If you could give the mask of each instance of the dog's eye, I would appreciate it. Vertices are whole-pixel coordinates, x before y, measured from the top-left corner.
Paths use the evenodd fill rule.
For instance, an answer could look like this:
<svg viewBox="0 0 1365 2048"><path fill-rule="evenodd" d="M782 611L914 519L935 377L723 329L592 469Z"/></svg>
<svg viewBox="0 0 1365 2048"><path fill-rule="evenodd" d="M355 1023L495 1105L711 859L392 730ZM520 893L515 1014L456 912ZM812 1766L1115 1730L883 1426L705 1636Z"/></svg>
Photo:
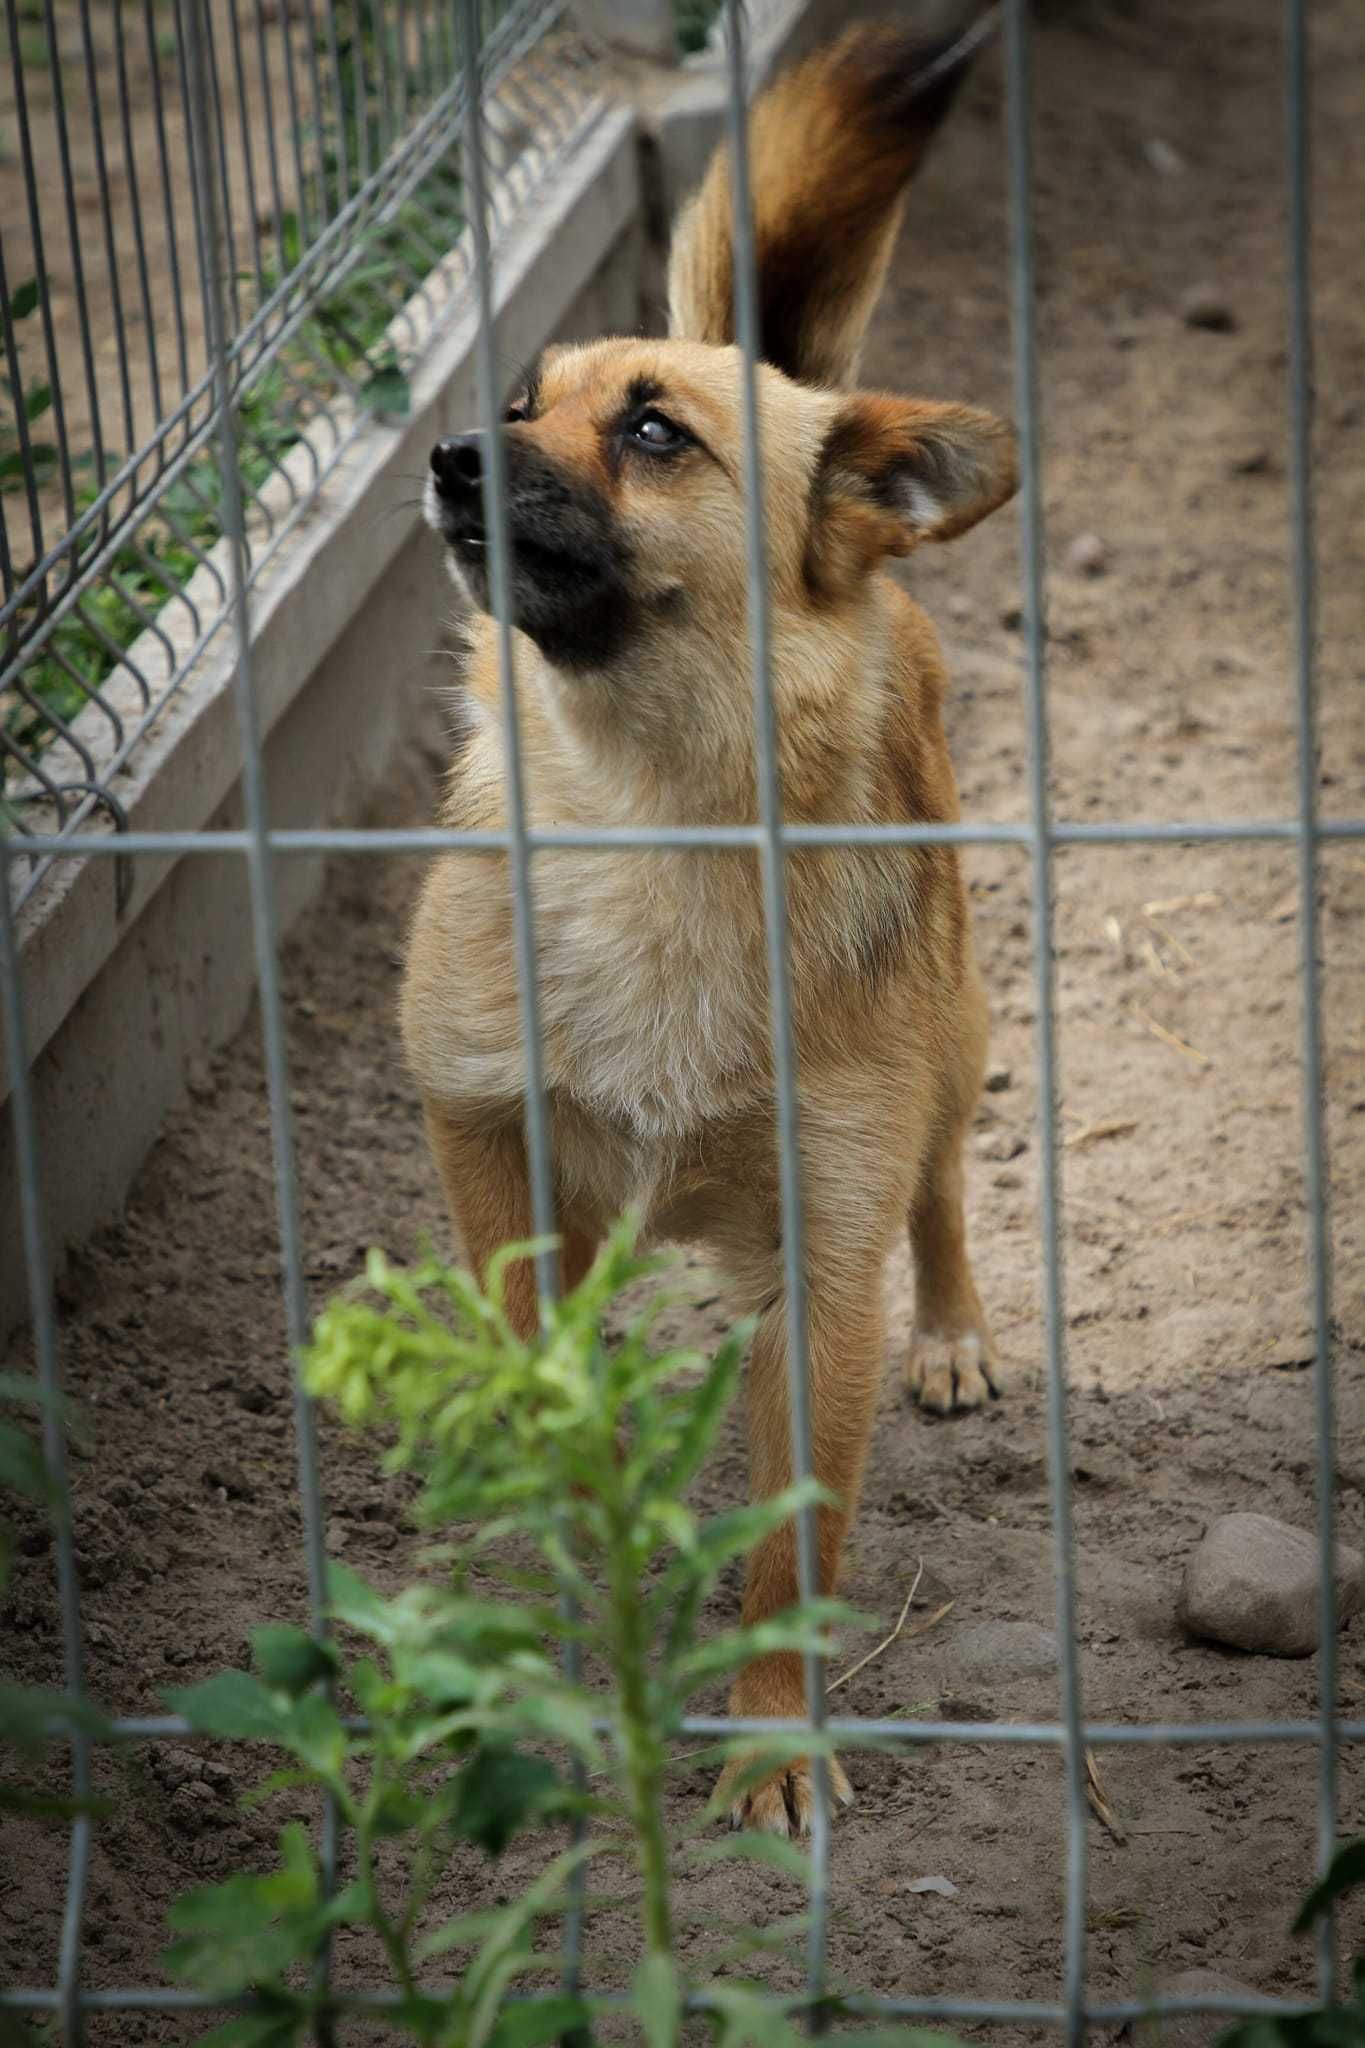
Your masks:
<svg viewBox="0 0 1365 2048"><path fill-rule="evenodd" d="M655 409L642 414L629 428L629 438L634 442L655 452L669 452L680 448L689 438L684 431Z"/></svg>
<svg viewBox="0 0 1365 2048"><path fill-rule="evenodd" d="M503 416L505 424L523 423L529 419L529 413L525 403L517 403L508 406Z"/></svg>

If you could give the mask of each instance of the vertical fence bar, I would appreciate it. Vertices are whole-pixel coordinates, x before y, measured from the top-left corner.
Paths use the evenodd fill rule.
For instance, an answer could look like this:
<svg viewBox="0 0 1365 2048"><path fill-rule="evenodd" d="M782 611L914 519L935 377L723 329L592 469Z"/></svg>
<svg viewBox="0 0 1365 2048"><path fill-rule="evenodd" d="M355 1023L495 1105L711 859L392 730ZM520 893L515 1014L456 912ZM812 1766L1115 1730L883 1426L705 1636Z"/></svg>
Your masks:
<svg viewBox="0 0 1365 2048"><path fill-rule="evenodd" d="M137 440L120 269L111 202L111 191L100 96L100 85L90 21L90 0L83 0L79 10L80 34L91 136L94 144L96 179L99 192L102 234L113 319L114 336L125 441L123 456L131 456Z"/></svg>
<svg viewBox="0 0 1365 2048"><path fill-rule="evenodd" d="M77 516L65 411L65 396L47 279L48 269L36 163L16 0L6 0L7 28L25 192L25 202L30 237L33 274L39 285L39 311L44 339L47 382L52 394L53 421L62 483L64 509L68 528L74 525ZM74 580L77 564L74 554L68 561L67 582ZM47 586L44 578L41 601L44 611L47 603ZM25 476L31 475L31 466L26 463Z"/></svg>
<svg viewBox="0 0 1365 2048"><path fill-rule="evenodd" d="M484 504L502 712L508 833L521 1035L525 1053L525 1122L533 1229L537 1238L536 1275L542 1322L558 1293L561 1268L553 1239L556 1224L551 1129L546 1098L523 762L512 642L510 548L507 522L506 467L496 353L496 322L482 135L482 48L477 0L459 0L460 57L463 104L463 164L478 313L477 370L480 418L485 449ZM572 1994L580 1989L584 1941L584 1873L581 1867L571 1874L565 1924L564 1988ZM581 1646L572 1638L565 1644L565 1672L574 1684L581 1677ZM584 1791L587 1780L580 1760L574 1767L574 1786ZM582 1839L582 1820L574 1822L574 1840Z"/></svg>
<svg viewBox="0 0 1365 2048"><path fill-rule="evenodd" d="M83 1695L83 1654L80 1605L48 1246L42 1207L39 1153L20 979L19 948L13 913L8 860L0 856L0 990L7 1046L22 1236L42 1405L43 1457L50 1486L65 1691L75 1701ZM79 1811L73 1819L69 1847L67 1890L59 1943L58 2000L63 2048L81 2048L84 2036L80 1988L81 1943L90 1849L90 1817ZM72 1794L77 1801L87 1801L91 1787L89 1737L77 1726L70 1734Z"/></svg>
<svg viewBox="0 0 1365 2048"><path fill-rule="evenodd" d="M1285 17L1288 208L1290 509L1292 518L1293 612L1299 832L1298 860L1305 1182L1311 1274L1320 1559L1319 1614L1320 1729L1317 1848L1322 1869L1335 1851L1337 1827L1337 1671L1335 1553L1334 1393L1332 1372L1330 1242L1327 1221L1329 1185L1324 1115L1317 887L1317 750L1314 643L1316 603L1312 458L1313 386L1310 237L1311 221L1308 49L1305 0L1287 0ZM1336 1980L1335 1920L1329 1911L1319 1926L1320 1993L1324 2003L1332 2003Z"/></svg>
<svg viewBox="0 0 1365 2048"><path fill-rule="evenodd" d="M485 439L485 513L490 563L490 597L496 628L505 756L509 846L521 1028L526 1055L526 1125L533 1227L539 1239L552 1235L555 1228L554 1184L536 968L530 848L527 837L524 772L512 644L510 562L506 497L506 466L497 373L495 311L489 241L481 111L482 69L478 15L474 0L460 0L461 57L464 128L464 168L473 247L478 323L477 360L480 417ZM543 1303L554 1298L558 1285L558 1259L552 1249L537 1255L537 1276Z"/></svg>
<svg viewBox="0 0 1365 2048"><path fill-rule="evenodd" d="M777 723L770 668L770 602L757 378L759 331L748 147L745 45L742 0L726 0L727 139L730 151L735 327L739 346L749 626L755 713L758 808L764 838L760 849L773 1050L794 1475L805 1480L812 1470L804 1216L800 1163L797 1058L792 1011L782 799ZM812 1758L813 1804L807 1975L809 1997L818 2003L824 1991L829 1875L829 1773L825 1757ZM820 1592L816 1510L807 1505L797 1518L796 1541L799 1588L804 1603ZM824 1728L824 1659L812 1651L805 1658L806 1703L813 1732ZM821 2023L816 2003L812 2023Z"/></svg>
<svg viewBox="0 0 1365 2048"><path fill-rule="evenodd" d="M1043 1280L1049 1464L1054 1534L1062 1716L1066 1734L1064 1759L1067 1854L1064 1929L1064 1997L1068 2048L1079 2048L1085 2037L1087 1826L1086 1775L1075 1604L1074 1549L1070 1494L1059 1206L1060 1164L1056 1123L1056 1067L1048 730L1044 641L1043 527L1036 361L1029 0L1009 0L1005 10L1012 320L1016 406L1022 477L1020 498L1026 664L1033 911L1033 960L1036 991L1039 1159L1044 1265Z"/></svg>
<svg viewBox="0 0 1365 2048"><path fill-rule="evenodd" d="M159 423L163 415L163 407L158 340L149 269L137 151L134 140L124 21L125 0L114 0L113 27L123 163L128 186L147 361L149 392L154 422ZM158 445L157 468L165 467L165 447Z"/></svg>
<svg viewBox="0 0 1365 2048"><path fill-rule="evenodd" d="M203 257L206 337L212 369L220 464L222 528L230 563L230 601L235 643L235 691L241 741L244 800L250 843L247 859L255 955L258 973L287 1332L292 1357L297 1460L311 1624L316 1635L326 1634L326 1559L315 1412L301 1381L297 1356L307 1337L308 1319L301 1255L298 1194L279 960L279 943L265 781L252 672L243 503L227 349L222 267L227 256L215 182L215 154L210 126L214 101L209 82L208 0L185 0L189 144ZM324 1805L321 1850L324 1883L331 1889L336 1859L336 1809L330 1795ZM326 1985L329 1953L325 1945L318 1962L318 1984ZM316 2039L323 2045L332 2040L331 2022L319 2023Z"/></svg>
<svg viewBox="0 0 1365 2048"><path fill-rule="evenodd" d="M157 138L157 152L164 220L165 243L175 325L181 396L185 397L190 387L190 369L184 311L184 296L180 273L179 240L166 118L153 0L143 0L143 15L149 80L151 86ZM190 421L185 419L186 439L190 431Z"/></svg>

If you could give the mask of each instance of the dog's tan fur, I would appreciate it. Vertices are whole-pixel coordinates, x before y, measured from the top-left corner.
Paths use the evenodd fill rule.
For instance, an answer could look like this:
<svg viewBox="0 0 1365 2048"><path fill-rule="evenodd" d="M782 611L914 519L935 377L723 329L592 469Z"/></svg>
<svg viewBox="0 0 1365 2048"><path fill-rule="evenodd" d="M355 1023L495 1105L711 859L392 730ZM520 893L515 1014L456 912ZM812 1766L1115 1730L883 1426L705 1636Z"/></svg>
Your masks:
<svg viewBox="0 0 1365 2048"><path fill-rule="evenodd" d="M858 30L783 81L754 112L754 166L766 355L759 379L772 605L772 672L786 817L806 821L950 820L959 814L940 713L946 673L930 621L877 564L974 523L1014 488L1012 441L996 420L968 409L844 392L933 108L886 114L916 55L895 32ZM956 852L930 848L799 851L787 864L808 1260L814 1470L839 1503L820 1512L821 1581L832 1588L861 1473L883 1365L883 1264L908 1216L918 1292L908 1383L929 1408L978 1405L995 1386L995 1355L965 1253L960 1150L983 1070L987 1025ZM762 1497L790 1479L790 1430L763 912L757 858L746 851L553 851L534 865L537 956L566 1286L582 1272L611 1217L634 1203L658 1237L702 1242L729 1274L734 1309L759 1316L747 1387L753 1488ZM628 650L567 673L520 632L514 638L530 822L589 826L751 821L756 815L737 352L732 345L728 187L722 160L680 227L672 270L673 336L555 349L542 361L530 413L507 428L537 460L597 495L628 555ZM403 1003L403 1033L455 1222L475 1266L532 1229L521 1121L523 1077L508 871L503 856L457 854L433 866L413 926ZM452 772L443 818L451 827L500 827L506 816L494 630L475 621L468 684L472 729ZM679 460L614 455L613 421L641 383L696 441ZM736 1713L788 1716L804 1709L797 1661L774 1656L747 1668L732 1693ZM796 1763L746 1796L736 1817L780 1831L808 1824L810 1773ZM784 1531L752 1558L743 1612L754 1621L796 1597L794 1544ZM528 1333L537 1316L531 1273L512 1272L511 1314Z"/></svg>

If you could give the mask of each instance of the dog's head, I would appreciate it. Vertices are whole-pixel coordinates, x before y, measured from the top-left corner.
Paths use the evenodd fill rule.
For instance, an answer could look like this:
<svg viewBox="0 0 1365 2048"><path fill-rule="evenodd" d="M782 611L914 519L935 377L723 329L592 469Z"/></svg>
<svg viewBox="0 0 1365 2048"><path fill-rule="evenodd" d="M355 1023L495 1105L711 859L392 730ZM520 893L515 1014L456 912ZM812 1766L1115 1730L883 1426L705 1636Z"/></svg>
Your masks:
<svg viewBox="0 0 1365 2048"><path fill-rule="evenodd" d="M500 433L505 474L510 607L513 619L555 667L568 672L609 671L653 646L714 641L722 648L744 632L747 568L739 359L735 348L680 341L609 340L549 350L509 405ZM770 579L776 608L818 610L848 601L881 559L964 531L1009 496L1015 481L1012 435L990 415L963 407L816 389L760 365L760 413ZM485 502L489 450L482 433L442 439L432 451L427 517L446 541L459 579L477 606L491 610L491 566Z"/></svg>
<svg viewBox="0 0 1365 2048"><path fill-rule="evenodd" d="M1012 436L988 414L852 391L863 331L887 265L905 188L985 32L981 21L927 39L921 27L895 23L856 27L761 94L750 119L756 289L761 331L759 389L770 581L778 623L856 602L880 559L963 531L1007 498L1016 483ZM705 669L747 682L744 464L728 162L722 149L679 225L670 259L670 340L614 340L549 350L511 402L499 435L505 461L511 615L557 670L571 674L658 671L649 654L666 651L671 686ZM442 440L433 452L427 516L447 540L459 578L485 611L492 597L484 496L488 448L478 433Z"/></svg>

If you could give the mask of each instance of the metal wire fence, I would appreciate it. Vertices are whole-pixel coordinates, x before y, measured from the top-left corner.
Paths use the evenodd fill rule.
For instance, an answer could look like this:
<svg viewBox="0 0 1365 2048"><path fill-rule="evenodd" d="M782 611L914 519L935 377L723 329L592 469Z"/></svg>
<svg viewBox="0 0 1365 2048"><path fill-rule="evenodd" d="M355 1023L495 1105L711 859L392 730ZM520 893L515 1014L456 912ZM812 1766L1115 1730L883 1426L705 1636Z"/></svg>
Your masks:
<svg viewBox="0 0 1365 2048"><path fill-rule="evenodd" d="M507 172L485 170L486 133L546 10L424 1L345 17L361 40L342 46L338 4L320 40L309 15L306 82L282 31L272 74L266 15L256 6L251 51L261 62L256 106L269 141L269 231L234 212L235 194L251 173L250 106L236 9L182 0L176 12L183 119L158 102L158 133L182 139L192 169L195 248L204 284L202 340L196 354L181 335L165 368L179 394L138 456L122 462L85 506L77 505L68 436L57 459L60 540L46 542L31 439L22 443L34 564L20 571L6 527L6 632L30 656L54 647L61 625L86 618L92 590L120 589L121 548L144 549L152 513L178 533L174 486L209 496L227 546L217 623L231 623L245 770L246 824L240 831L95 835L77 830L108 797L97 764L127 748L138 720L120 726L103 683L81 686L88 709L103 708L110 735L106 755L86 746L80 721L49 710L13 664L5 686L51 733L44 753L6 727L5 752L35 781L7 804L0 865L115 854L240 854L247 864L253 908L289 1338L300 1345L307 1327L272 872L278 858L309 853L505 853L515 904L522 1023L530 1073L525 1115L537 1233L554 1231L550 1135L535 971L535 861L543 851L571 847L751 848L762 863L770 974L794 1445L797 1476L811 1471L795 1048L787 961L785 854L812 845L1010 844L1029 850L1033 894L1048 1457L1060 1644L1061 1718L1054 1724L826 1718L818 1659L809 1671L812 1723L892 1744L1023 1744L1058 1749L1064 1762L1065 1964L1056 1997L851 1998L845 2008L867 2015L1056 2025L1073 2044L1090 2028L1154 2012L1285 2010L1285 2001L1216 1996L1094 2003L1086 1993L1086 1746L1310 1743L1318 1752L1317 1844L1324 1865L1336 1844L1338 1753L1365 1725L1337 1715L1334 1578L1333 1383L1326 1176L1322 1108L1317 863L1323 841L1365 837L1365 818L1321 820L1316 813L1308 148L1305 0L1286 0L1291 488L1298 805L1293 816L1238 822L1083 824L1052 817L1049 783L1039 419L1036 399L1028 0L1004 0L1016 403L1021 457L1028 746L1028 822L858 826L784 824L769 676L762 467L755 396L755 279L747 168L744 20L738 0L726 0L730 129L759 799L758 824L656 830L530 830L521 803L520 743L506 596L508 566L490 252ZM1077 842L1292 842L1298 857L1303 1066L1320 1537L1320 1707L1316 1719L1187 1723L1089 1723L1084 1714L1077 1646L1056 1130L1052 864L1056 848ZM286 405L309 403L340 443L363 392L356 365L382 375L369 348L323 393L304 364L317 361L318 337L300 338L320 302L362 264L363 230L387 231L413 201L435 260L458 234L458 266L448 289L473 293L481 317L479 375L489 454L489 548L499 637L510 817L506 832L268 830L251 666L251 589L274 533L245 458L260 443L244 397L268 366L282 377ZM83 1693L80 1599L57 1403L60 1377L12 890L0 887L2 981L38 1373L47 1396L45 1448L59 1500L56 1549L66 1691ZM0 2006L55 2013L70 2044L89 2012L197 2010L205 1997L153 1987L88 1991L81 1987L89 1821L74 1822L57 1984L0 1992ZM324 1514L312 1407L296 1393L296 1443L313 1625L323 1628ZM825 1992L830 1884L829 1789L816 1780L807 1989L814 2009ZM270 111L271 78L318 111L313 156L282 161ZM197 619L193 649L169 663L155 691L139 669L143 724L190 673L208 628ZM553 126L574 107L574 58L561 76L538 62L533 94ZM423 181L464 125L458 195L434 211ZM185 1736L175 1716L114 1724L119 1740ZM787 1724L692 1717L686 1734L762 1731ZM813 1510L798 1541L801 1593L816 1590ZM78 1730L70 1738L73 1790L89 1788L91 1745ZM1330 1999L1336 1976L1330 1919L1320 1947L1320 1993ZM62 365L51 319L43 318L55 412ZM120 342L122 421L130 441L137 416ZM283 218L297 212L307 249L290 264ZM88 383L91 434L107 449L94 380ZM388 1993L346 1993L355 2010L393 2003ZM358 100L345 98L346 61L364 76ZM29 213L38 270L42 269L39 210ZM336 1856L334 1815L324 1821L329 1870ZM45 0L45 33L55 53L54 0ZM85 772L55 767L60 744ZM89 61L89 14L82 0L83 61ZM45 830L22 807L49 805ZM242 129L234 172L228 136Z"/></svg>
<svg viewBox="0 0 1365 2048"><path fill-rule="evenodd" d="M187 7L134 1L5 0L12 112L19 142L15 161L0 168L0 278L7 404L0 408L0 800L16 839L77 831L92 816L125 825L120 780L231 615L231 587L220 547L227 520L215 439L221 403L232 409L249 586L268 569L371 417L406 409L406 372L440 319L468 293L455 22L448 0L213 1L202 19L207 124L195 135ZM481 0L490 209L495 225L520 208L584 118L591 97L591 51L546 0ZM219 213L226 389L212 357L202 146L209 150ZM31 890L45 865L35 852L24 874Z"/></svg>

